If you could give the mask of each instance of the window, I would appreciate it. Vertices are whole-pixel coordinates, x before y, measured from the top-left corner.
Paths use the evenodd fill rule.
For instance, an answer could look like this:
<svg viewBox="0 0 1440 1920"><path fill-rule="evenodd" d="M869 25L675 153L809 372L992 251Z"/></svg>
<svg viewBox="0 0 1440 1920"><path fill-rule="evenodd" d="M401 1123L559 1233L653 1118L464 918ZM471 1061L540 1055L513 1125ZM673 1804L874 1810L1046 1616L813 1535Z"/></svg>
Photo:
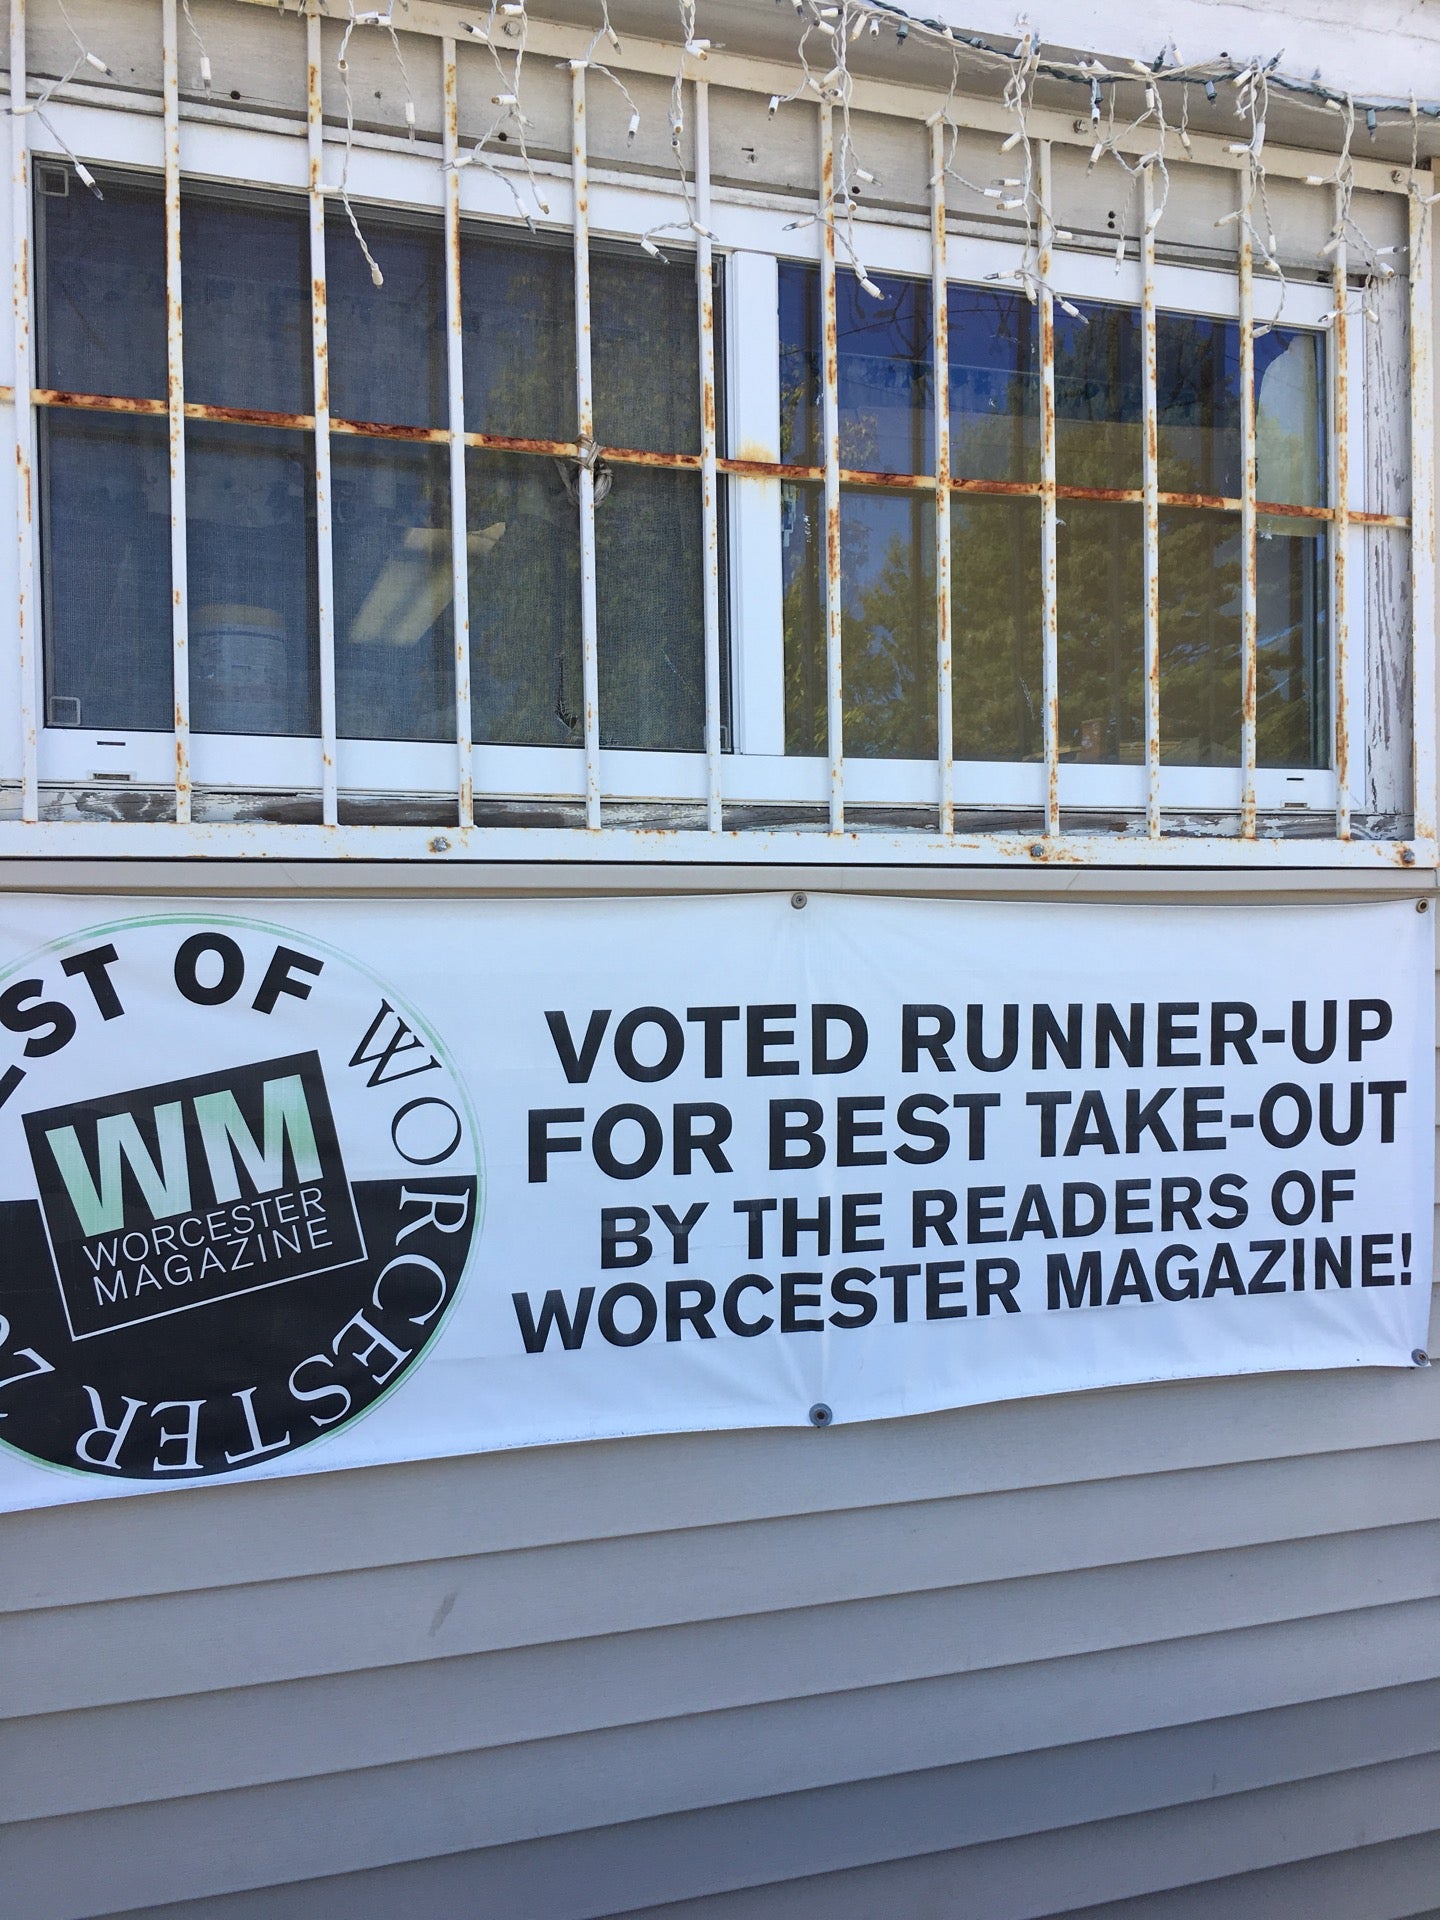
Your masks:
<svg viewBox="0 0 1440 1920"><path fill-rule="evenodd" d="M1337 196L1313 157L1266 148L1273 216L1290 251L1283 282L1236 248L1245 156L1200 128L1140 272L1141 188L1036 103L1025 179L1051 178L1059 234L1040 287L1033 199L965 185L1000 167L989 131L924 126L918 80L873 93L854 134L822 97L765 111L773 76L719 45L673 89L668 51L611 49L630 97L554 22L542 62L526 61L528 158L484 134L499 49L417 19L402 29L412 124L388 33L359 21L348 132L324 22L218 7L320 86L288 124L249 101L157 87L179 156L162 178L145 94L97 105L57 96L34 122L34 407L42 674L24 803L84 811L100 778L145 788L149 815L261 810L292 820L466 822L477 799L486 824L914 830L938 857L1022 859L1057 835L1212 838L1399 833L1429 746L1412 731L1424 698L1408 605L1429 561L1411 530L1406 326L1430 296L1408 284L1409 185L1378 159L1349 155L1375 259L1326 249ZM860 205L826 237L819 182L863 137L884 155ZM172 474L166 207L180 234L168 264L183 299L183 475ZM836 389L823 379L825 250L835 247ZM80 137L106 197L87 193L60 142ZM382 281L377 286L335 187L343 172Z"/></svg>
<svg viewBox="0 0 1440 1920"><path fill-rule="evenodd" d="M894 481L935 472L930 283L882 274L873 296L846 270L837 274L839 462L853 477L842 489L841 527L845 750L862 757L927 759L936 753L933 496ZM954 738L959 759L1018 762L1040 758L1041 649L1038 312L1023 294L950 284L948 314L951 468L960 487L951 512ZM1138 765L1144 758L1141 335L1137 310L1090 301L1057 311L1055 351L1061 760ZM1163 311L1156 322L1160 517L1162 760L1173 765L1234 767L1240 751L1240 524L1240 472L1239 333L1237 323ZM1328 765L1328 648L1325 612L1326 541L1311 522L1265 513L1258 548L1258 760L1263 766L1317 768ZM1321 506L1325 498L1324 335L1275 326L1256 340L1257 496L1268 505ZM820 556L824 528L819 486L800 482L784 490L786 743L791 754L825 751L825 631ZM821 462L819 269L786 262L780 270L781 459L813 467Z"/></svg>
<svg viewBox="0 0 1440 1920"><path fill-rule="evenodd" d="M185 376L185 437L192 727L205 735L315 736L319 727L317 546L308 227L303 203L194 189L181 202ZM47 717L51 727L152 731L171 727L170 541L163 196L151 182L107 179L103 203L78 189L66 170L45 168L37 201L40 381L47 390L140 403L130 412L52 405L41 409L42 532L45 572ZM437 221L367 215L367 241L385 265L378 289L339 209L328 231L327 282L337 732L341 740L440 743L456 740L443 234ZM465 429L479 439L542 444L466 447L473 737L477 742L534 747L580 740L580 559L575 472L574 279L566 243L473 227L462 238ZM704 731L700 476L604 460L596 471L596 569L602 742L622 748L696 750ZM590 263L596 440L643 453L698 456L697 312L693 262L597 246Z"/></svg>

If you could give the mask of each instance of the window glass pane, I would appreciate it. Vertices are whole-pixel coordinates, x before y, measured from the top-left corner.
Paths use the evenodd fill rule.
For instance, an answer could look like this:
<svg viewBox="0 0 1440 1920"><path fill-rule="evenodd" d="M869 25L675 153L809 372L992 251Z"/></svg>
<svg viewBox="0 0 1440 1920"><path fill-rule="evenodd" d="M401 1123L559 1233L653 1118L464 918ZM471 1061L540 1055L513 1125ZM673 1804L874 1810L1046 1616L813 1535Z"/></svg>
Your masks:
<svg viewBox="0 0 1440 1920"><path fill-rule="evenodd" d="M337 703L338 732L345 738L443 741L455 738L453 604L448 448L345 436L332 445ZM482 536L471 535L472 555Z"/></svg>
<svg viewBox="0 0 1440 1920"><path fill-rule="evenodd" d="M955 755L957 759L1019 761L1040 759L1043 749L1043 663L1040 570L1040 506L1036 499L957 498L951 504L952 584L952 675Z"/></svg>
<svg viewBox="0 0 1440 1920"><path fill-rule="evenodd" d="M1238 497L1241 489L1239 334L1236 322L1161 312L1156 323L1157 367L1158 482L1161 490Z"/></svg>
<svg viewBox="0 0 1440 1920"><path fill-rule="evenodd" d="M927 283L885 275L873 276L881 297L867 294L851 271L837 272L840 464L846 468L909 473L933 471L933 424L931 404L930 288Z"/></svg>
<svg viewBox="0 0 1440 1920"><path fill-rule="evenodd" d="M1139 506L1069 500L1061 501L1057 533L1058 655L1060 743L1061 759L1083 762L1133 763L1143 760L1143 512Z"/></svg>
<svg viewBox="0 0 1440 1920"><path fill-rule="evenodd" d="M327 286L332 413L340 419L437 428L448 424L443 235L438 227L377 221L367 210L364 223L367 242L383 270L383 285L378 289L343 212L335 210L327 221Z"/></svg>
<svg viewBox="0 0 1440 1920"><path fill-rule="evenodd" d="M826 675L825 630L820 564L824 541L824 506L822 489L816 484L782 483L782 533L785 730L786 754L809 755L826 753Z"/></svg>
<svg viewBox="0 0 1440 1920"><path fill-rule="evenodd" d="M311 339L307 217L302 207L186 196L182 204L182 286L186 399L204 404L293 413L311 410ZM164 345L162 304L161 351Z"/></svg>
<svg viewBox="0 0 1440 1920"><path fill-rule="evenodd" d="M186 432L192 726L198 731L279 735L315 734L318 730L318 659L316 643L315 524L312 436L305 433L191 422Z"/></svg>
<svg viewBox="0 0 1440 1920"><path fill-rule="evenodd" d="M169 728L173 712L170 622L170 528L167 431L163 419L78 414L47 407L38 414L43 548L47 717L51 724L103 728Z"/></svg>
<svg viewBox="0 0 1440 1920"><path fill-rule="evenodd" d="M1257 499L1292 505L1322 505L1325 499L1323 373L1323 341L1318 334L1275 328L1260 336L1255 343Z"/></svg>
<svg viewBox="0 0 1440 1920"><path fill-rule="evenodd" d="M1238 767L1240 748L1241 546L1238 514L1169 507L1161 510L1159 527L1161 760L1167 764Z"/></svg>
<svg viewBox="0 0 1440 1920"><path fill-rule="evenodd" d="M1329 676L1326 630L1327 541L1324 535L1292 520L1262 516L1257 551L1257 760L1262 766L1323 767L1330 765Z"/></svg>
<svg viewBox="0 0 1440 1920"><path fill-rule="evenodd" d="M930 397L930 291L928 283L889 275L873 275L880 297L865 293L852 270L837 271L836 284L840 464L849 469L909 473L933 469L933 426ZM780 268L781 394L781 459L789 463L821 465L822 368L820 279L818 268L782 261Z"/></svg>
<svg viewBox="0 0 1440 1920"><path fill-rule="evenodd" d="M1055 308L1055 353L1057 478L1059 485L1107 489L1138 489L1141 484L1141 399L1142 343L1138 311L1086 302L1075 318Z"/></svg>
<svg viewBox="0 0 1440 1920"><path fill-rule="evenodd" d="M1238 517L1168 509L1161 523L1161 709L1163 761L1190 765L1238 765L1240 748L1240 546ZM1260 541L1257 551L1257 761L1261 766L1320 767L1328 764L1328 693L1323 652L1315 642L1324 622L1325 546L1323 536L1303 532Z"/></svg>
<svg viewBox="0 0 1440 1920"><path fill-rule="evenodd" d="M845 753L858 758L928 758L935 754L935 602L932 499L926 495L844 488L841 515L843 720ZM788 753L826 754L826 655L821 557L824 545L823 492L817 485L809 484L783 488L785 593L786 743Z"/></svg>
<svg viewBox="0 0 1440 1920"><path fill-rule="evenodd" d="M820 282L817 268L782 260L778 270L780 363L780 459L785 464L820 465L820 419L822 376L820 356Z"/></svg>
<svg viewBox="0 0 1440 1920"><path fill-rule="evenodd" d="M639 748L698 749L703 743L705 698L701 593L701 495L699 474L618 467L609 493L596 509L596 553L600 732L604 745Z"/></svg>
<svg viewBox="0 0 1440 1920"><path fill-rule="evenodd" d="M693 258L673 254L668 262L654 261L634 247L620 254L597 249L591 253L590 272L595 434L599 444L662 452L698 453L700 446L698 305Z"/></svg>
<svg viewBox="0 0 1440 1920"><path fill-rule="evenodd" d="M573 265L569 244L513 239L470 231L462 237L464 374L467 430L514 437L572 441L576 432Z"/></svg>
<svg viewBox="0 0 1440 1920"><path fill-rule="evenodd" d="M164 210L159 190L105 181L103 203L85 189L68 167L36 161L37 259L43 296L39 303L38 350L40 384L62 390L164 400L167 390ZM61 182L68 188L62 193L52 190Z"/></svg>
<svg viewBox="0 0 1440 1920"><path fill-rule="evenodd" d="M961 478L1016 481L1039 480L1039 312L1024 295L952 284L948 291L949 360L952 474Z"/></svg>
<svg viewBox="0 0 1440 1920"><path fill-rule="evenodd" d="M477 743L567 745L580 741L583 709L580 636L578 515L561 474L551 459L468 450L467 456L472 726Z"/></svg>

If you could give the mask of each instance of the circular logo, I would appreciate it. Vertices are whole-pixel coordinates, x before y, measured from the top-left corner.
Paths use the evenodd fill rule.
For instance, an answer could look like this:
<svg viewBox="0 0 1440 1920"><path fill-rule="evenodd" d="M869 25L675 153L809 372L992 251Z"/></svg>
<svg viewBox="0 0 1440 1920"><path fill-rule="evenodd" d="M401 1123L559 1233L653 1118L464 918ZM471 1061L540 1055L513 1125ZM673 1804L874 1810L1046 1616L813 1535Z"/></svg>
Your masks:
<svg viewBox="0 0 1440 1920"><path fill-rule="evenodd" d="M353 959L294 931L247 918L187 915L144 917L87 929L27 958L0 983L0 1441L37 1460L101 1477L173 1481L251 1469L343 1428L398 1384L436 1337L462 1279L483 1199L478 1137L464 1089L437 1036L403 1000Z"/></svg>

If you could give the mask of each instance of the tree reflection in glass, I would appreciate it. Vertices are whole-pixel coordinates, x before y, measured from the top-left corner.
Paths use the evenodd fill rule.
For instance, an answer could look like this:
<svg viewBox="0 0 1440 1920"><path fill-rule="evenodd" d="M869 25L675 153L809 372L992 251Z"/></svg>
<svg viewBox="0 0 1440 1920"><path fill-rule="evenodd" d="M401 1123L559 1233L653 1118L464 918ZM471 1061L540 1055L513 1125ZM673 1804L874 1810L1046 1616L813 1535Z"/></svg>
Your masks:
<svg viewBox="0 0 1440 1920"><path fill-rule="evenodd" d="M952 470L952 638L955 750L961 760L1037 760L1043 752L1039 501L964 490L963 484L1039 481L1038 314L1023 295L954 285L949 291ZM1067 761L1119 764L1143 761L1143 511L1138 502L1103 498L1141 488L1141 326L1137 310L1094 303L1055 318L1057 483L1095 497L1061 497L1057 511L1060 754ZM845 749L858 757L927 757L936 750L933 514L929 492L853 484L842 489L841 576ZM1170 506L1160 513L1162 759L1172 764L1236 766L1240 751L1240 515L1214 506ZM837 274L840 465L877 474L934 470L928 283L881 275L876 299L845 270ZM1257 574L1258 760L1267 765L1322 766L1329 756L1323 534L1312 522L1262 514ZM1234 322L1163 313L1157 326L1160 490L1234 500L1239 494L1239 342ZM1256 338L1258 497L1275 505L1324 502L1323 349L1317 334L1275 327ZM826 752L822 489L808 481L783 488L787 751ZM781 460L811 466L821 463L820 279L814 267L781 264Z"/></svg>

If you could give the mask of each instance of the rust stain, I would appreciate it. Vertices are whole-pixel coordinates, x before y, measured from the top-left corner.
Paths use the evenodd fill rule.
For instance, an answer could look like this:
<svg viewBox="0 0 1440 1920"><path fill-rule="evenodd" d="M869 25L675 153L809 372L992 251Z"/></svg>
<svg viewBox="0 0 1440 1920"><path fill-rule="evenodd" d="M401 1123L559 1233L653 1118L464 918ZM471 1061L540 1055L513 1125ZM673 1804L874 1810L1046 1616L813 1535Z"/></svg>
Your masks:
<svg viewBox="0 0 1440 1920"><path fill-rule="evenodd" d="M742 456L737 458L720 457L717 464L720 471L743 477L820 482L825 477L823 468L797 464L779 463L761 458L752 458L742 452Z"/></svg>
<svg viewBox="0 0 1440 1920"><path fill-rule="evenodd" d="M158 417L168 414L168 401L147 397L97 394L65 389L32 388L33 404L77 410ZM769 459L751 443L742 443L738 456L718 456L717 470L739 477L819 483L824 479L824 467ZM186 401L185 419L305 431L314 429L316 415ZM462 444L477 449L570 459L579 458L578 442L466 431ZM443 445L452 439L449 430L332 417L329 428L336 434ZM944 483L953 494L1044 499L1047 490L1043 481L1004 481L951 475ZM920 491L934 490L937 476L920 473L846 468L838 470L842 485ZM606 446L604 456L610 463L683 471L698 470L702 455ZM1143 489L1093 488L1058 483L1051 489L1055 499L1143 505ZM1161 491L1157 496L1160 506L1237 513L1243 509L1241 498L1200 493ZM1329 523L1337 517L1332 507L1256 500L1256 514ZM1348 514L1350 524L1410 531L1410 516L1355 509ZM13 396L13 388L0 387L0 403ZM322 342L318 357L324 362L329 358Z"/></svg>
<svg viewBox="0 0 1440 1920"><path fill-rule="evenodd" d="M74 409L163 416L168 412L168 403L163 400L97 395L50 389L34 389L31 396L37 405L52 405Z"/></svg>
<svg viewBox="0 0 1440 1920"><path fill-rule="evenodd" d="M1157 503L1162 506L1189 507L1220 511L1238 512L1241 507L1241 499L1207 494L1190 494L1162 491L1157 492Z"/></svg>
<svg viewBox="0 0 1440 1920"><path fill-rule="evenodd" d="M934 476L909 474L877 470L840 468L839 477L842 485L862 485L885 489L900 489L910 491L934 491L936 484Z"/></svg>
<svg viewBox="0 0 1440 1920"><path fill-rule="evenodd" d="M463 437L465 445L485 450L533 454L565 459L579 458L580 447L576 441L548 440L467 432Z"/></svg>
<svg viewBox="0 0 1440 1920"><path fill-rule="evenodd" d="M645 467L678 470L698 470L702 464L702 456L697 454L662 454L645 450L605 447L604 458L610 463Z"/></svg>
<svg viewBox="0 0 1440 1920"><path fill-rule="evenodd" d="M447 429L406 426L386 423L343 420L332 417L329 424L332 432L341 435L357 436L420 444L446 444L451 437Z"/></svg>
<svg viewBox="0 0 1440 1920"><path fill-rule="evenodd" d="M186 418L195 420L304 430L313 429L315 418L311 415L292 415L271 413L265 410L215 406L187 401L185 408Z"/></svg>
<svg viewBox="0 0 1440 1920"><path fill-rule="evenodd" d="M1040 497L1042 493L1042 483L1037 482L982 480L952 476L948 482L951 492L966 494L989 495L1004 497Z"/></svg>
<svg viewBox="0 0 1440 1920"><path fill-rule="evenodd" d="M1321 521L1328 521L1334 518L1334 511L1328 507L1269 502L1256 499L1255 509L1258 514L1263 514Z"/></svg>

